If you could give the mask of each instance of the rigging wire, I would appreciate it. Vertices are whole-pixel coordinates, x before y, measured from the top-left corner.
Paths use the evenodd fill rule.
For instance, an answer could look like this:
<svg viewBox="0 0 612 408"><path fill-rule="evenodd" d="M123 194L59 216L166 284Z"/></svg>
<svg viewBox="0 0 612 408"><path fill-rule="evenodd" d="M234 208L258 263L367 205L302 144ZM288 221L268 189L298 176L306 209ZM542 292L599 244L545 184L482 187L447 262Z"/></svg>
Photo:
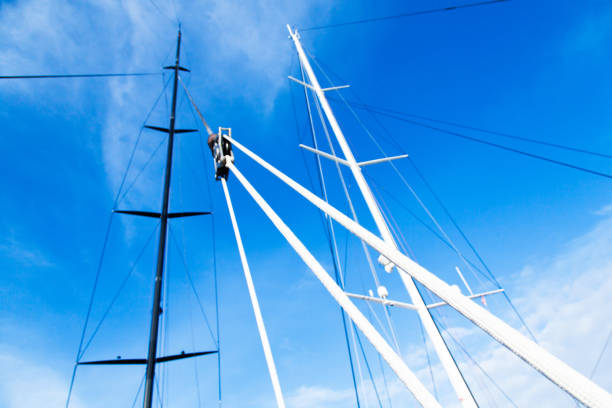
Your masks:
<svg viewBox="0 0 612 408"><path fill-rule="evenodd" d="M161 9L156 3L154 0L149 0L150 2L159 13L163 16L171 20Z"/></svg>
<svg viewBox="0 0 612 408"><path fill-rule="evenodd" d="M359 222L356 212L349 194L343 174L337 162L335 162L337 171L343 187L344 193L346 197L352 217L357 222ZM328 131L325 120L321 111L321 108L316 97L314 100L322 127L326 136L327 141L332 155L336 156L335 150ZM361 241L368 263L373 279L377 287L379 287L380 283L369 252L365 244ZM302 79L304 79L303 72L302 73Z"/></svg>
<svg viewBox="0 0 612 408"><path fill-rule="evenodd" d="M180 30L181 24L181 23L178 16L175 0L171 0L171 2L173 9L175 17L176 22Z"/></svg>
<svg viewBox="0 0 612 408"><path fill-rule="evenodd" d="M451 214L431 185L409 155L408 159L414 170L425 185L464 240L474 254L485 269L490 277L497 287L501 289L502 287L480 254ZM537 343L537 339L516 307L506 292L501 292L522 325L535 342ZM474 272L473 263L468 261L458 250L457 248L444 232L444 236L449 240L443 240L454 249L473 274ZM397 144L391 133L372 113L370 113L378 123L386 134ZM391 164L398 174L400 173L392 162ZM348 102L340 95L344 102L348 105ZM482 271L478 268L475 269L482 274ZM355 115L353 110L349 108ZM401 148L400 151L405 152Z"/></svg>
<svg viewBox="0 0 612 408"><path fill-rule="evenodd" d="M371 18L347 22L331 24L306 28L299 30L302 32L341 27L345 26L376 22L394 19L397 19L422 15L430 14L453 11L460 9L471 8L505 2L510 0L492 0L490 1L484 1L473 3L462 4L440 8L425 10L411 12L398 14L387 16Z"/></svg>
<svg viewBox="0 0 612 408"><path fill-rule="evenodd" d="M404 253L408 252L407 249L409 249L413 259L416 261L416 257L408 245L408 243L395 219L384 200L380 196L380 200L383 206L383 210L381 212L390 226L390 230ZM423 325L421 319L417 319L419 326L424 347L426 354L429 371L435 398L438 399L438 394L434 375L429 351L427 344ZM389 217L393 223L389 223Z"/></svg>
<svg viewBox="0 0 612 408"><path fill-rule="evenodd" d="M201 408L202 405L200 387L199 372L197 363L197 359L193 359L194 365L194 372L196 387L196 394L198 405L196 407ZM193 324L193 319L192 306L189 310L191 342L192 350L195 350L195 338ZM192 305L192 300L189 304Z"/></svg>
<svg viewBox="0 0 612 408"><path fill-rule="evenodd" d="M431 212L394 163L390 160L389 164L405 186L411 193L415 199L431 220L440 232L452 246L459 258L479 281L480 280L462 253ZM353 116L384 157L388 157L388 156L380 144L365 125L361 119L348 103L339 91L338 95L345 104ZM312 59L329 82L332 83L331 79L316 59Z"/></svg>
<svg viewBox="0 0 612 408"><path fill-rule="evenodd" d="M383 380L383 384L385 389L388 404L389 408L392 408L392 404L391 395L388 388L388 385L384 368L380 354L377 353L377 354L379 365Z"/></svg>
<svg viewBox="0 0 612 408"><path fill-rule="evenodd" d="M94 281L88 305L83 328L78 345L75 362L69 385L65 407L68 408L70 401L78 367L79 356L81 355L85 337L98 285L102 267L108 244L112 223L117 205L127 178L128 173L132 165L136 151L142 136L144 126L160 100L161 96L165 94L166 87L169 81L169 79L156 99L151 108L145 117L129 157L127 165L122 177L118 190L115 196L111 212L107 224L100 256L97 263Z"/></svg>
<svg viewBox="0 0 612 408"><path fill-rule="evenodd" d="M441 233L445 236L455 251L467 266L471 269L463 256L437 221L423 202L405 179L402 174L392 161L389 163L396 173L404 183L409 190L410 190L417 201L439 229ZM380 151L384 157L388 157L378 142L370 132L353 109L347 104L351 112L366 133ZM323 74L331 84L332 82L328 75L318 63L316 58L313 57L313 59ZM460 370L459 372L469 392L473 396L472 390ZM456 365L455 357L451 353L450 357L454 360ZM407 247L409 243L403 242L404 246ZM442 341L446 344L446 342L443 337L441 337ZM417 285L416 287L417 291L421 292ZM403 235L400 237L395 237L400 239L400 243ZM340 98L344 99L339 92ZM403 252L406 252L405 247Z"/></svg>
<svg viewBox="0 0 612 408"><path fill-rule="evenodd" d="M344 289L344 277L342 273L340 262L334 229L331 219L319 212L323 222L327 235L329 248L333 259L333 265L336 282ZM348 354L352 380L355 394L357 407L360 408L360 403L352 355L348 333L346 317L344 310L340 307L341 319L342 317L343 328ZM318 156L316 162L317 163L319 186L323 194L325 200L328 201L328 197L320 159ZM308 114L312 141L315 146L317 145L315 132L310 109L310 105L307 91L304 90L305 101L308 109ZM292 106L297 130L299 131L299 125L297 119L297 113L293 96L293 87L289 84ZM304 160L304 164L307 170L304 152L300 149ZM296 134L299 142L299 133ZM309 178L311 174L308 172Z"/></svg>
<svg viewBox="0 0 612 408"><path fill-rule="evenodd" d="M336 168L349 206L355 220L357 220L357 216L348 191L340 166L336 162ZM383 305L383 309L393 342L398 353L401 353L395 330L393 326L387 305ZM313 98L316 106L320 121L327 139L330 150L335 154L333 144L323 117L318 99ZM358 332L357 337L370 377L372 383L374 388L379 405L382 407L381 400L364 350ZM308 90L304 87L304 93L308 110L308 116L310 121L311 127L312 138L315 149L318 149L314 128L308 95ZM370 267L371 272L378 287L380 287L372 261L368 250L363 241L361 241L362 246ZM316 159L321 187L324 192L326 202L327 200L327 195L320 157L318 155ZM336 252L335 260L337 261L339 266L338 252L333 225L330 218L326 216L329 225L330 235L333 240L333 248ZM367 305L371 313L378 321L379 325L384 328L378 317L369 303ZM305 81L303 68L300 60L300 66L302 81ZM387 384L385 379L384 384L387 395L389 398L389 405L391 405ZM342 279L342 288L344 288L344 279L340 270L340 279ZM381 368L384 377L384 370L381 364ZM347 273L345 268L344 273Z"/></svg>
<svg viewBox="0 0 612 408"><path fill-rule="evenodd" d="M106 73L84 74L55 74L33 75L4 75L0 76L0 79L45 79L68 78L85 78L108 77L135 77L152 76L163 75L160 73L148 73Z"/></svg>
<svg viewBox="0 0 612 408"><path fill-rule="evenodd" d="M328 236L331 251L334 258L334 268L336 275L336 279L343 289L344 287L344 278L342 270L338 271L340 264L335 234L331 220L327 215L326 218L329 231ZM313 143L316 149L318 147L310 105L310 101L308 96L308 92L304 87L304 92ZM357 334L357 339L372 383L376 394L379 405L382 407L381 401L376 386L365 352L358 333ZM317 155L316 160L318 171L320 187L324 195L326 201L328 201L326 186L320 158ZM359 395L356 386L348 337L346 330L346 322L344 313L341 309L345 332L345 336L349 350L349 356L351 360L351 367L357 400L358 407L359 405ZM330 147L333 152L333 146L323 118L320 107L317 100L315 99L317 110ZM356 216L350 197L347 190L346 184L339 167L337 166L338 173L342 183L348 203L352 210L355 218ZM392 333L395 344L399 354L399 347L391 321L387 313L388 323ZM300 69L303 82L304 80L304 72L300 60ZM353 339L353 343L355 346L355 332L353 327L351 331ZM363 386L363 379L360 366L358 366L361 382ZM370 262L370 266L372 266L368 253L366 253ZM378 319L377 315L371 310L373 315ZM385 328L380 321L379 321L381 328ZM360 358L356 355L358 364ZM367 398L364 402L368 405ZM371 309L371 305L367 305ZM343 272L346 273L346 268Z"/></svg>
<svg viewBox="0 0 612 408"><path fill-rule="evenodd" d="M213 262L214 293L215 299L216 330L217 338L217 359L218 381L217 393L219 406L222 402L221 364L220 330L218 291L217 257L216 228L214 203L209 178L205 177L211 212L211 232L212 240ZM203 145L203 138L199 138L200 154L203 172L206 173L205 149ZM183 83L181 82L183 85L191 103L191 106L195 107L196 106L194 102ZM201 114L198 108L198 113L203 122L206 123ZM195 119L195 114L191 108L192 115ZM210 132L209 128L206 129ZM179 75L179 80L181 79Z"/></svg>
<svg viewBox="0 0 612 408"><path fill-rule="evenodd" d="M447 340L443 336L441 331L434 316L430 311L430 315L433 321L436 328L440 333L440 337L445 346L449 351L450 358L452 359L455 365L459 368L458 362L455 357L450 351ZM425 302L425 295L429 300L431 303L433 297L428 290L423 291L415 282L415 287L421 297ZM475 397L471 387L464 375L462 371L458 369L459 374L468 389L468 392L472 395L472 399L475 401ZM395 237L401 245L406 246L407 244L404 239L403 235L398 235L396 232ZM392 233L395 232L391 228ZM405 247L404 250L405 253Z"/></svg>
<svg viewBox="0 0 612 408"><path fill-rule="evenodd" d="M338 253L337 243L336 242L335 233L332 222L328 215L324 214L321 214L322 217L326 226L328 238L330 245L330 249L335 262L337 260L333 253ZM311 139L316 150L318 146L311 109L309 96L307 91L304 87L304 96L307 109ZM320 157L316 155L317 172L320 189L326 202L329 202L326 185L322 168ZM340 281L342 277L342 271L335 270L337 279L342 285L344 288L344 283L343 279ZM304 79L304 74L300 61L300 68L303 81ZM341 265L333 265L336 268Z"/></svg>
<svg viewBox="0 0 612 408"><path fill-rule="evenodd" d="M444 329L444 331L471 361L505 398L510 404L516 408L519 408L514 401L510 397L501 387L486 371L471 355L459 340L448 330L448 326L440 320L445 320L440 316L441 319L437 319L437 323Z"/></svg>
<svg viewBox="0 0 612 408"><path fill-rule="evenodd" d="M75 380L78 363L82 349L87 327L91 313L94 299L98 284L102 265L108 242L113 219L114 212L111 212L108 220L100 258L99 258L96 270L93 287L88 306L84 325L77 350L76 357L70 381L68 391L65 407L68 408L70 401Z"/></svg>
<svg viewBox="0 0 612 408"><path fill-rule="evenodd" d="M220 331L218 292L217 254L216 233L215 211L212 193L209 178L206 176L206 185L211 211L211 230L212 240L213 262L214 295L215 297L215 307L217 343L217 366L218 376L217 393L219 406L222 402L221 364ZM179 80L182 85L186 95L191 103L189 104L191 112L195 122L197 123L194 108L195 108L200 119L205 126L208 134L212 134L212 131L200 111L188 90L186 85L179 75ZM201 162L204 173L207 173L205 156L205 149L202 142L203 138L199 137L199 142Z"/></svg>
<svg viewBox="0 0 612 408"><path fill-rule="evenodd" d="M174 234L173 230L170 226L169 228L171 240L175 245L180 255L180 258L184 267L185 272L194 295L197 301L200 310L205 321L210 334L212 340L216 342L215 336L213 333L212 328L207 317L197 289L195 287L192 276L187 265L187 263L184 257L180 251L180 247L177 240L176 236Z"/></svg>
<svg viewBox="0 0 612 408"><path fill-rule="evenodd" d="M486 263L462 229L455 220L448 209L443 203L423 174L409 156L409 161L416 172L453 224L479 261L483 266L498 288L502 288L500 284ZM516 307L506 292L501 292L511 308L518 318L522 325L537 344L537 339ZM373 111L366 108L385 133L399 149L402 153L406 153L404 149L395 139L391 133L375 115ZM365 129L365 127L354 111L344 97L338 92L341 99ZM311 55L311 57L315 62L321 71L331 84L331 80L317 59ZM482 274L482 271L471 262L460 255L464 262L466 261ZM375 139L366 129L366 132L379 148L383 154L382 149ZM356 92L352 92L360 101L362 106L366 106ZM393 162L389 162L398 174L399 172ZM473 268L467 267L473 272ZM336 78L339 75L335 74ZM448 245L450 244L444 240ZM429 229L427 225L423 223Z"/></svg>
<svg viewBox="0 0 612 408"><path fill-rule="evenodd" d="M351 111L365 131L384 156L387 157L386 153L384 151L380 145L365 126L363 123L353 110L351 108ZM422 206L427 213L433 218L433 215L429 211L424 205L424 204L416 194L410 187L404 178L405 184L409 187L417 199L417 200ZM329 77L318 63L315 57L313 59L325 76L330 83L332 81ZM473 394L469 386L463 377L463 375L459 370L459 374L463 379L463 381L469 392L473 398ZM402 175L392 161L391 164L398 176L403 179ZM451 353L450 358L455 360L454 355L453 357ZM433 219L436 224L439 225L435 219ZM419 291L418 286L416 286L417 291ZM441 339L446 344L442 336ZM333 149L331 145L329 147ZM459 253L460 257L462 255ZM387 315L388 318L388 312ZM342 98L341 94L340 95ZM407 247L407 242L406 245ZM392 330L392 325L391 328ZM455 364L456 366L456 361Z"/></svg>
<svg viewBox="0 0 612 408"><path fill-rule="evenodd" d="M167 12L164 12L154 0L149 0L149 1L158 12L160 15L167 19L173 26L176 22L180 30L180 23L177 16L176 12L176 8L174 8L174 12L175 18L174 20Z"/></svg>
<svg viewBox="0 0 612 408"><path fill-rule="evenodd" d="M360 338L359 332L356 332L356 337L358 341L366 366L375 394L379 407L382 408L382 404L381 400L372 372L367 358L365 352L362 342Z"/></svg>
<svg viewBox="0 0 612 408"><path fill-rule="evenodd" d="M363 109L369 112L376 119L376 114L392 118L401 121L456 137L508 151L521 155L537 159L562 166L610 179L612 179L612 175L600 172L554 159L513 148L474 137L412 120L400 115L413 116L408 114L397 112L391 113L385 108L375 108L365 104L361 101L355 108ZM322 63L313 56L309 54L310 56L329 80L329 78L322 68ZM405 150L394 139L393 144L403 152ZM589 153L605 157L605 154L588 151ZM387 134L390 134L378 119L376 120L383 128ZM340 93L338 93L346 105L352 104L345 100ZM359 99L357 93L353 91L353 94ZM565 148L575 149L566 145ZM331 98L327 98L337 101L339 99ZM584 153L588 152L585 149ZM339 78L337 74L334 75Z"/></svg>
<svg viewBox="0 0 612 408"><path fill-rule="evenodd" d="M432 364L429 351L426 340L424 329L421 320L417 319L419 326L423 343L423 347L425 348L428 366L430 376L432 384L434 395L438 400L439 398L436 383L433 371Z"/></svg>
<svg viewBox="0 0 612 408"><path fill-rule="evenodd" d="M357 369L360 381L361 390L364 395L363 401L366 408L369 408L369 404L367 396L365 394L365 389L364 385L365 383L363 376L360 359L357 350L356 331L357 331L354 324L351 324L351 335L355 356L355 360L357 365Z"/></svg>
<svg viewBox="0 0 612 408"><path fill-rule="evenodd" d="M452 223L487 272L499 289L503 288L480 254L459 225L434 190L422 173L410 157L409 161L419 176ZM502 293L508 303L520 321L522 325L537 344L537 339L516 307L505 290Z"/></svg>
<svg viewBox="0 0 612 408"><path fill-rule="evenodd" d="M125 190L120 198L118 202L122 202L131 189L133 188L140 177L144 172L153 159L155 158L157 153L160 149L165 143L166 139L162 138L157 146L151 153L146 161L142 167L136 175L130 184Z"/></svg>
<svg viewBox="0 0 612 408"><path fill-rule="evenodd" d="M159 222L158 222L147 238L142 248L138 254L132 266L123 279L120 285L102 315L100 320L92 332L92 333L83 347L79 360L83 358L83 357L106 318L125 287L129 279L132 275L145 252L159 227Z"/></svg>
<svg viewBox="0 0 612 408"><path fill-rule="evenodd" d="M334 162L343 187L344 192L354 220L358 223L357 215L346 185L345 180L338 162ZM388 306L383 304L383 309L385 316L394 345L399 355L401 353L395 330L389 315ZM317 111L327 139L330 150L334 156L336 155L323 115L318 99L314 99L315 105L317 107ZM378 289L381 285L372 261L370 255L369 250L364 242L360 239L363 250L366 255L371 272Z"/></svg>
<svg viewBox="0 0 612 408"><path fill-rule="evenodd" d="M393 119L439 132L448 135L488 146L507 151L524 156L536 159L572 169L609 179L612 179L612 175L573 164L559 160L507 146L482 139L446 129L420 122L400 116L396 114L392 114L377 110L367 109L374 114L385 116Z"/></svg>
<svg viewBox="0 0 612 408"><path fill-rule="evenodd" d="M611 329L606 340L603 347L589 376L590 380L594 375L609 344L611 339L612 339L612 329Z"/></svg>
<svg viewBox="0 0 612 408"><path fill-rule="evenodd" d="M401 250L405 253L410 255L411 259L416 261L417 258L412 248L405 237L398 224L383 198L381 196L377 197L374 197L374 200L378 206L381 210L382 216L391 231L395 232L395 240L400 243ZM401 237L402 242L398 240L398 237Z"/></svg>
<svg viewBox="0 0 612 408"><path fill-rule="evenodd" d="M450 212L418 167L412 158L408 157L410 163L419 177L423 182L449 219L484 268L488 275L484 275L481 269L477 267L470 261L460 254L463 261L469 265L469 269L473 274L475 269L483 276L494 283L499 289L503 288L480 254ZM522 325L534 341L537 343L536 337L508 295L505 291L501 292ZM443 237L439 236L450 248L457 252L456 246ZM389 131L380 123L379 123L385 132L392 137ZM430 231L436 233L428 225L421 221ZM415 217L410 210L407 210ZM408 208L402 204L406 209Z"/></svg>
<svg viewBox="0 0 612 408"><path fill-rule="evenodd" d="M197 359L193 359L194 378L198 408L202 407L202 399L200 387L198 364ZM189 318L191 338L191 345L193 350L195 350L195 338L192 308L191 306L189 309ZM182 173L179 173L179 196L181 208L184 208L183 195L183 180ZM187 253L187 249L186 245L183 245L183 250L182 257L186 266ZM186 243L184 223L181 223L181 230L183 241ZM195 172L194 170L187 160L182 160L178 163L183 164L186 162L191 171L195 176ZM180 154L184 149L182 144L184 139L179 142L178 149ZM218 342L213 335L211 329L211 339L216 343L218 352ZM189 302L193 307L193 299L189 298ZM197 127L197 121L194 114L194 122ZM178 242L174 236L174 238L178 250ZM200 134L198 134L198 139L201 139ZM191 289L195 289L194 284ZM191 109L192 113L193 115L193 109Z"/></svg>
<svg viewBox="0 0 612 408"><path fill-rule="evenodd" d="M366 177L377 193L381 200L384 205L386 205L379 191L382 191L395 201L410 215L417 221L422 225L439 240L447 246L450 250L454 252L453 248L447 240L443 237L428 224L411 210L411 209L396 196L391 193L390 191L379 185L370 177L366 175ZM471 266L482 275L485 279L492 279L487 275L477 266L471 260L467 259ZM497 282L496 285L500 285Z"/></svg>
<svg viewBox="0 0 612 408"><path fill-rule="evenodd" d="M133 401L131 405L131 408L134 408L138 399L139 394L140 396L140 392L144 384L145 379L146 377L146 373L143 375L138 388L137 387L137 391Z"/></svg>
<svg viewBox="0 0 612 408"><path fill-rule="evenodd" d="M481 127L477 127L456 122L432 118L425 116L402 112L397 110L379 107L351 101L349 104L358 109L370 109L379 111L390 112L388 113L424 120L431 122L479 132L512 139L556 148L569 151L605 158L612 159L612 155L595 151L541 140L519 136L497 131L488 130ZM340 99L328 97L329 100L340 101Z"/></svg>
<svg viewBox="0 0 612 408"><path fill-rule="evenodd" d="M157 377L156 377L154 381L155 381L155 387L158 399L159 407L162 408L163 408L163 401L161 398L160 392L159 389L159 383Z"/></svg>
<svg viewBox="0 0 612 408"><path fill-rule="evenodd" d="M212 239L213 261L214 294L215 296L215 306L216 326L217 340L218 384L218 401L220 405L222 400L221 375L221 358L220 335L219 303L218 300L218 284L217 261L216 227L216 223L215 221L212 194L210 199L211 203L211 231ZM210 186L207 184L209 188L209 194L210 192Z"/></svg>
<svg viewBox="0 0 612 408"><path fill-rule="evenodd" d="M217 343L217 351L219 348L219 330L218 307L217 278L216 242L216 238L214 216L214 205L208 176L206 179L206 189L210 205L211 227L213 258L213 267L215 299L215 304ZM179 76L179 80L183 86L186 95L191 103L189 105L196 127L198 122L193 108L195 108L202 122L205 124L208 134L212 134L212 131L199 110L187 88ZM204 149L202 143L203 138L198 138L204 172L206 173L204 155ZM188 166L194 175L195 179L197 179L197 173L187 160Z"/></svg>
<svg viewBox="0 0 612 408"><path fill-rule="evenodd" d="M349 109L353 114L362 126L366 132L377 146L380 149L384 156L386 156L386 155L376 140L370 133L360 119L347 103L347 105ZM322 68L318 63L316 58L312 57L315 62L319 67L319 68L327 78L330 83L331 83L331 79L330 79ZM378 121L380 125L388 136L392 138L396 144L397 144L388 130ZM521 320L525 326L526 326L522 317L514 307L514 305L509 301L510 304ZM396 170L396 174L397 172L401 177L401 175L395 165L391 162L392 167ZM346 102L346 101L339 92L340 98L341 98ZM528 332L529 331L529 327L526 327ZM400 150L403 151L403 150L400 145ZM400 241L403 237L399 237ZM417 286L417 291L418 289L420 293L420 291ZM506 294L506 298L509 300L507 296ZM464 260L466 259L462 257ZM454 357L450 356L454 359ZM373 118L377 119L376 117ZM490 274L490 269L489 272ZM461 373L460 374L463 376ZM467 381L466 384L467 386ZM468 387L469 389L469 384Z"/></svg>

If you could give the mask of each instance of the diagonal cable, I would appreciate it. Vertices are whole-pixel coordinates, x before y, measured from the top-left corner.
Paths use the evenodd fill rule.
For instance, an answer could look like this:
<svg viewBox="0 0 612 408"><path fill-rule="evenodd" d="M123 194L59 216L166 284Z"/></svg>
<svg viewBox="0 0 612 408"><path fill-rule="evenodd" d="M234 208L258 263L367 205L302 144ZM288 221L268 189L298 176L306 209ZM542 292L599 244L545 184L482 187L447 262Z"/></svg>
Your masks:
<svg viewBox="0 0 612 408"><path fill-rule="evenodd" d="M364 19L354 21L339 23L311 27L299 30L302 31L310 31L347 26L368 23L378 22L388 20L397 19L416 16L430 14L453 11L460 9L470 8L494 4L508 1L510 0L493 0L489 1L485 1L473 3L463 4L434 9L411 12L398 14L387 16Z"/></svg>
<svg viewBox="0 0 612 408"><path fill-rule="evenodd" d="M150 243L152 238L159 227L159 222L149 235L142 248L136 258L132 266L128 272L123 279L118 289L114 295L111 301L105 310L100 320L94 329L88 340L82 350L79 359L83 357L107 316L122 292L126 285L129 279L135 270L137 265Z"/></svg>
<svg viewBox="0 0 612 408"><path fill-rule="evenodd" d="M78 363L81 355L86 333L88 326L100 276L108 242L115 210L129 171L133 162L134 156L142 136L144 126L161 98L165 93L166 88L171 78L169 78L147 114L143 122L133 147L125 170L113 203L113 210L110 214L100 255L96 269L93 285L83 327L80 338L72 374L68 389L65 407L68 408L70 401L75 380Z"/></svg>
<svg viewBox="0 0 612 408"><path fill-rule="evenodd" d="M56 74L34 75L4 75L0 76L0 79L48 79L71 78L88 78L111 77L133 77L154 76L161 75L161 73L100 73L96 74Z"/></svg>
<svg viewBox="0 0 612 408"><path fill-rule="evenodd" d="M530 138L497 131L489 130L479 127L462 124L457 122L433 118L426 116L408 113L392 109L386 108L350 101L349 104L358 109L386 112L398 115L450 126L478 132L526 142L536 144L552 147L564 150L605 158L612 159L612 155L581 148ZM340 101L340 99L328 97L329 100Z"/></svg>
<svg viewBox="0 0 612 408"><path fill-rule="evenodd" d="M216 339L206 314L198 292L196 288L194 283L186 261L181 251L177 240L175 236L171 227L169 227L170 235L171 239L175 245L182 261L187 278L196 299L198 303L199 308L201 312L212 339L218 347L218 342Z"/></svg>

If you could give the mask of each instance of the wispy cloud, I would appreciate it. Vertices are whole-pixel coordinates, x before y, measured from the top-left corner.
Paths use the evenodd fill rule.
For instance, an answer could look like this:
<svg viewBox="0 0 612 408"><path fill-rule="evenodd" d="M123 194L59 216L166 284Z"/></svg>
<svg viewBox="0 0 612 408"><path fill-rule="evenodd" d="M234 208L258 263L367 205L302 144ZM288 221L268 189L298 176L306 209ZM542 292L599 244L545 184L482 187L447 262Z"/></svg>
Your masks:
<svg viewBox="0 0 612 408"><path fill-rule="evenodd" d="M40 251L39 249L20 241L15 238L14 234L10 234L8 238L4 240L4 242L0 243L0 256L13 260L16 263L20 265L30 267L30 266L40 268L51 267L54 265L47 255Z"/></svg>
<svg viewBox="0 0 612 408"><path fill-rule="evenodd" d="M65 373L60 373L52 368L41 363L23 359L17 356L14 350L0 349L0 365L2 369L0 373L0 405L6 408L16 408L42 406L51 407L60 407L65 405L66 392L68 385ZM78 408L85 406L76 395L71 406Z"/></svg>
<svg viewBox="0 0 612 408"><path fill-rule="evenodd" d="M349 407L354 406L354 393L351 389L336 390L321 386L301 386L293 393L289 397L287 401L288 405L294 408L303 408L318 407L322 408L341 407Z"/></svg>

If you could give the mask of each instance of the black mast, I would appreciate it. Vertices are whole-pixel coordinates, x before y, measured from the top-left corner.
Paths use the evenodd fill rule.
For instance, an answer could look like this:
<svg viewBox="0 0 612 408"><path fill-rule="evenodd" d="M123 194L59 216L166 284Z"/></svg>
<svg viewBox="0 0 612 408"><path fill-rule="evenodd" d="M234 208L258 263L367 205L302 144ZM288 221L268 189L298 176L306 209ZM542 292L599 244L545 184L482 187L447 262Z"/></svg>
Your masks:
<svg viewBox="0 0 612 408"><path fill-rule="evenodd" d="M146 364L146 378L143 408L152 408L153 396L153 391L155 383L155 369L157 363L165 363L177 360L219 353L219 349L185 353L183 350L180 354L157 357L157 350L159 327L159 319L162 312L161 299L163 284L164 263L169 219L212 214L207 211L193 211L169 212L169 201L174 141L174 135L197 132L197 129L176 129L175 124L179 71L190 72L185 68L180 66L181 31L179 26L177 42L175 65L163 67L174 71L172 101L169 128L145 125L146 128L168 134L167 154L162 202L162 208L160 213L147 211L127 210L113 210L117 213L156 218L161 220L154 288L153 304L150 329L148 353L147 358L131 358L123 359L119 357L113 360L83 361L77 360L77 365L131 365ZM69 396L66 407L69 401Z"/></svg>
<svg viewBox="0 0 612 408"><path fill-rule="evenodd" d="M163 282L164 263L166 246L168 219L169 198L175 129L175 122L178 78L180 53L181 37L181 32L179 27L177 43L175 66L165 68L174 70L174 76L171 109L168 134L167 156L163 192L160 230L154 292L148 351L144 400L143 408L152 408L152 403L156 363L157 363L157 348L159 329L159 319L161 312L161 297Z"/></svg>

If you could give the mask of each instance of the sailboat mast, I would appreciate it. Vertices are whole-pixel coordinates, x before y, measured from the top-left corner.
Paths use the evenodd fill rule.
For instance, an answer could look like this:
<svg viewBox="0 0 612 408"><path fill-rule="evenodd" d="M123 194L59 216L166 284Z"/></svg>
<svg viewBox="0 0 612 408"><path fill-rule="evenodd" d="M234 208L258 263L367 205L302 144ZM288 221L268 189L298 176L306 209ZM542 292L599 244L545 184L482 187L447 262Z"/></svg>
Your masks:
<svg viewBox="0 0 612 408"><path fill-rule="evenodd" d="M314 72L302 47L297 30L293 31L288 24L288 30L296 48L299 57L310 81L309 85L316 95L331 127L338 143L345 157L346 163L351 170L368 208L383 240L397 250L397 245L367 182L347 142L331 108ZM477 404L459 369L433 319L414 281L407 273L398 270L401 279L413 303L417 308L417 312L454 389L457 396L463 408L476 408ZM379 258L379 262L387 260L383 258Z"/></svg>
<svg viewBox="0 0 612 408"><path fill-rule="evenodd" d="M165 258L167 234L169 201L175 127L178 77L181 39L181 32L179 28L177 43L175 65L167 68L174 69L174 74L170 120L168 131L167 155L163 191L160 230L153 302L151 322L150 327L149 344L146 371L144 402L143 408L152 408L152 403L156 363L157 357L157 347L159 331L159 317L162 312L161 307L161 298L163 283L164 262Z"/></svg>

